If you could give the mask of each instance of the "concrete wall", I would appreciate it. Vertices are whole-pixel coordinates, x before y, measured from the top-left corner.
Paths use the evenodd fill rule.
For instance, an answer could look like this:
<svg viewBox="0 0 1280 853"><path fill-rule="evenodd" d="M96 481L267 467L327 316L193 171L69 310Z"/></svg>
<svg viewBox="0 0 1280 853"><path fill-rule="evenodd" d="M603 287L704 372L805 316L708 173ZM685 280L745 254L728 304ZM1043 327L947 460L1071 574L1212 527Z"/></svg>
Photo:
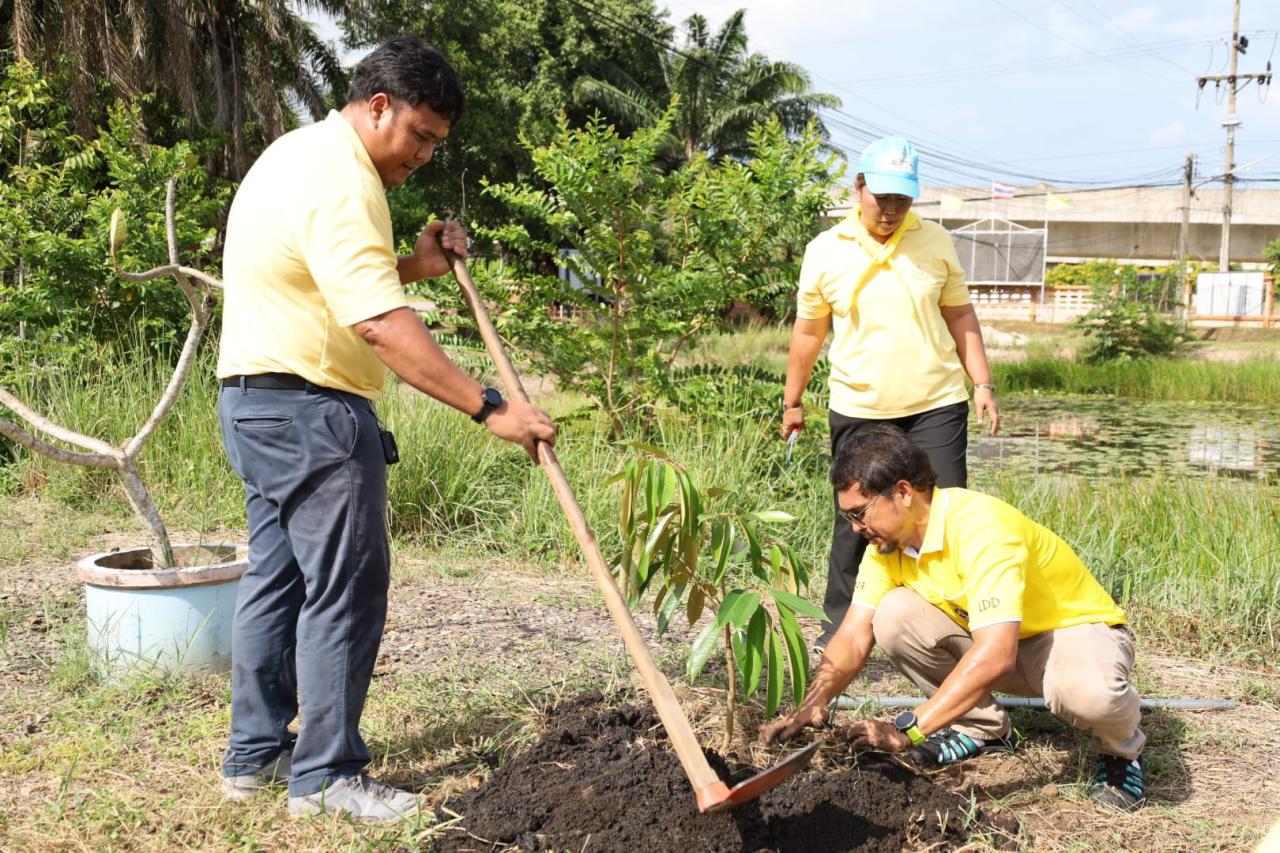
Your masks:
<svg viewBox="0 0 1280 853"><path fill-rule="evenodd" d="M1120 188L1095 191L1051 190L1068 205L1048 208L1045 188L1018 187L1011 201L992 201L989 187L925 187L914 208L922 217L940 221L949 229L994 216L1031 227L1048 226L1048 258L1050 262L1102 258L1112 258L1163 264L1176 258L1182 214L1183 190L1176 188ZM1242 188L1234 190L1231 261L1245 263L1263 262L1262 249L1271 241L1280 237L1280 189ZM1190 204L1189 256L1212 261L1219 257L1223 192L1220 188L1202 188L1195 191ZM852 202L833 207L828 216L834 221L848 215ZM959 209L942 210L943 196L960 201Z"/></svg>

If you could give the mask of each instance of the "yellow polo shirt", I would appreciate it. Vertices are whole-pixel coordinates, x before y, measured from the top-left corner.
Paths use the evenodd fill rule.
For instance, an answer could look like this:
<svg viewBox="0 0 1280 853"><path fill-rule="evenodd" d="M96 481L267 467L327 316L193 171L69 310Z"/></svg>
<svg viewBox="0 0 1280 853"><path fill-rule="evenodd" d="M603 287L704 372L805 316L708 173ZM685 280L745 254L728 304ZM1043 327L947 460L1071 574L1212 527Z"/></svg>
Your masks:
<svg viewBox="0 0 1280 853"><path fill-rule="evenodd" d="M377 399L385 383L387 369L353 327L359 322L408 304L398 273L390 214L383 186L372 161L352 126L335 111L323 121L285 134L267 148L246 175L235 196L229 215L223 265L225 306L217 372L220 377L275 372L291 373L319 385Z"/></svg>
<svg viewBox="0 0 1280 853"><path fill-rule="evenodd" d="M963 271L948 233L938 223L922 220L904 234L893 261L903 276L888 265L881 265L854 296L853 289L863 278L872 257L851 237L849 219L813 238L806 248L798 285L797 316L803 320L832 316L833 338L830 348L830 409L848 417L885 419L908 416L969 399L955 343L940 313L939 306L963 306L970 302Z"/></svg>
<svg viewBox="0 0 1280 853"><path fill-rule="evenodd" d="M1020 639L1084 623L1125 624L1125 615L1062 538L998 498L961 488L934 489L927 528L918 554L899 550L885 556L869 546L860 566L851 602L874 610L888 590L904 585L938 607L967 632L1001 622L1020 621Z"/></svg>

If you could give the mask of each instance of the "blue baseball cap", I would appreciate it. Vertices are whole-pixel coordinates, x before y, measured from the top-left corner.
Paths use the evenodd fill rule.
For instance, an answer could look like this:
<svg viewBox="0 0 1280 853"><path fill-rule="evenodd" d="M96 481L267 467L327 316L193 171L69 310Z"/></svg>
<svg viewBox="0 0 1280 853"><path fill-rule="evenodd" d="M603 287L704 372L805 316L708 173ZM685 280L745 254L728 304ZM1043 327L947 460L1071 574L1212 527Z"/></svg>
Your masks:
<svg viewBox="0 0 1280 853"><path fill-rule="evenodd" d="M874 140L862 153L858 162L858 172L864 175L866 184L871 193L877 195L893 194L907 196L914 199L920 196L918 172L918 155L913 145L902 136L890 136Z"/></svg>

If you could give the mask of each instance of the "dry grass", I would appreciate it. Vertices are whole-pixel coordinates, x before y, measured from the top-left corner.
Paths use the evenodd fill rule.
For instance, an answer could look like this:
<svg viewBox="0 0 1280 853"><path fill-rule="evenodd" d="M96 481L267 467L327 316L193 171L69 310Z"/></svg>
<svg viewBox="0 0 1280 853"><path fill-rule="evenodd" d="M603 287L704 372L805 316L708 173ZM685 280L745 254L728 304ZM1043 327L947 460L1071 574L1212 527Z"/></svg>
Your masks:
<svg viewBox="0 0 1280 853"><path fill-rule="evenodd" d="M51 503L7 500L0 509L0 734L0 848L8 850L390 850L426 848L443 827L430 816L391 827L364 827L340 820L289 820L282 792L270 792L247 804L224 803L218 794L217 767L226 736L228 684L224 676L195 681L148 677L112 689L86 674L77 640L83 628L83 601L68 564L79 554L121 542L120 519L81 516ZM388 627L366 716L365 733L376 758L371 771L387 780L425 793L432 804L482 782L506 755L537 738L544 709L585 689L623 695L638 692L615 632L584 570L570 565L552 573L460 555L400 553ZM1274 772L1280 757L1280 682L1274 672L1179 656L1176 649L1140 649L1139 687L1152 696L1233 696L1243 704L1228 712L1149 714L1153 804L1134 816L1096 811L1085 799L1090 762L1085 738L1042 712L1020 711L1015 720L1028 739L1014 755L992 755L938 774L938 782L1016 815L1025 829L1018 845L1030 850L1221 850L1249 848L1280 815L1280 788ZM677 687L704 743L717 746L724 715L714 688ZM764 767L778 756L749 740L760 720L759 706L749 705L739 714L733 759ZM677 626L660 645L653 636L653 620L646 612L637 618L666 670L677 673L686 632ZM910 693L885 662L876 660L854 692ZM844 759L830 750L818 760L833 766Z"/></svg>

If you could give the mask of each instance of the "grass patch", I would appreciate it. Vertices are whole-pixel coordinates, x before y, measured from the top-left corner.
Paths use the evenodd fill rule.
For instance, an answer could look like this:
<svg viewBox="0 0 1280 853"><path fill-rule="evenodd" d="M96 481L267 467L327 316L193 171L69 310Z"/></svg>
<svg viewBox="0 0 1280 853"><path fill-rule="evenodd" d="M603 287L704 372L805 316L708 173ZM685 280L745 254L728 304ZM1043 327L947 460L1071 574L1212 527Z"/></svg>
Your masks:
<svg viewBox="0 0 1280 853"><path fill-rule="evenodd" d="M108 685L89 677L65 678L57 673L87 670L87 658L71 636L83 631L82 613L70 613L54 628L66 637L49 669L39 668L21 689L0 690L0 717L13 722L0 744L0 847L16 851L77 850L426 850L442 826L431 813L393 825L365 825L338 818L294 820L286 815L284 790L269 791L244 804L223 802L216 783L228 725L229 683L225 675L194 679L156 675ZM461 662L431 673L397 671L375 682L365 714L364 733L374 760L369 770L388 782L428 793L433 804L454 790L474 783L539 734L542 712L563 698L589 690L624 690L621 661L588 659L570 670L549 673L523 660L487 669Z"/></svg>
<svg viewBox="0 0 1280 853"><path fill-rule="evenodd" d="M698 337L683 360L691 364L706 364L730 367L752 365L783 375L786 367L792 329L787 324L771 325L748 324L726 332L717 332Z"/></svg>
<svg viewBox="0 0 1280 853"><path fill-rule="evenodd" d="M1198 650L1229 645L1243 658L1280 655L1280 488L1272 484L1197 477L1094 481L1063 476L983 475L979 468L973 486L1007 500L1064 537L1142 627ZM456 413L412 391L393 387L378 407L399 438L403 460L390 471L390 516L395 539L421 549L448 548L550 567L579 560L579 551L546 479L519 450L503 444ZM812 412L810 435L798 444L789 465L773 419L748 411L700 414L663 410L646 440L665 448L691 472L696 482L737 492L742 510L779 509L798 517L786 535L820 580L830 536L825 417ZM242 489L223 456L214 407L217 389L208 353L176 406L143 454L144 474L172 527L199 531L243 528ZM1021 370L1028 385L1074 391L1123 390L1147 398L1183 394L1213 399L1280 400L1280 365L1257 362L1238 365L1155 361L1096 368L1037 358L1002 370ZM144 419L166 372L140 359L84 366L83 378L54 379L44 390L50 415L74 428L118 440ZM555 414L565 416L557 452L606 555L618 553L617 488L600 488L632 451L609 440L606 425L581 409L581 400L564 394L544 402ZM118 486L96 472L20 455L13 479L44 495L88 512L106 510L129 530ZM77 552L99 522L86 520L84 528L45 537L34 518L21 520L34 528L0 533L0 545L51 539L49 552L63 558ZM743 334L758 348L771 335L781 347L781 330L769 328ZM1173 620L1147 614L1182 614Z"/></svg>
<svg viewBox="0 0 1280 853"><path fill-rule="evenodd" d="M1034 392L1069 394L1101 394L1149 400L1187 401L1194 400L1270 404L1280 398L1280 366L1272 359L1262 359L1231 364L1173 359L1150 359L1089 365L1035 353L1021 362L997 362L992 365L993 379L1003 393Z"/></svg>
<svg viewBox="0 0 1280 853"><path fill-rule="evenodd" d="M1245 661L1266 662L1280 649L1280 488L1264 483L1197 477L1151 478L1097 482L1082 478L999 475L974 486L1003 498L1066 539L1107 589L1130 612L1140 630L1157 634L1185 648L1231 650Z"/></svg>
<svg viewBox="0 0 1280 853"><path fill-rule="evenodd" d="M151 675L120 685L102 685L89 673L83 647L83 605L73 580L26 564L0 561L0 580L7 590L15 574L35 581L21 609L40 622L13 622L0 707L0 826L0 846L8 850L375 850L428 849L444 826L428 816L393 827L366 827L339 820L290 820L279 790L244 804L222 803L216 781L228 723L229 688L225 676L190 680ZM616 702L635 697L630 667L582 568L549 570L477 554L462 543L442 551L399 544L391 627L384 649L398 654L379 665L365 714L364 733L374 758L371 773L426 794L433 804L476 784L541 733L542 710L583 691L602 690ZM1185 619L1187 586L1175 609L1135 608L1141 642L1139 684L1155 693L1151 672L1166 648L1193 651L1196 665L1226 672L1211 687L1195 672L1161 669L1162 695L1227 695L1251 704L1232 714L1168 714L1155 718L1150 732L1161 800L1151 810L1169 830L1156 832L1146 849L1163 849L1158 840L1190 831L1207 847L1256 837L1256 828L1225 820L1199 822L1179 806L1187 791L1214 788L1194 773L1235 765L1241 755L1267 759L1242 743L1272 725L1265 702L1275 703L1275 676L1265 666L1234 672L1220 663L1241 662L1242 630L1222 642L1186 636L1166 640ZM1018 710L1018 728L1035 738L1000 787L1018 803L1082 799L1090 766L1086 741L1049 715ZM713 686L723 683L723 670L712 668L710 681L690 691L678 685L685 648L674 642L654 649L660 665L674 679L704 743L714 743L723 711ZM47 537L28 559L40 562L61 524L74 522L78 511L46 501L28 500L0 507L0 524L18 513L44 517ZM1060 501L1064 519L1072 516L1076 481L1060 481L1061 490L1029 490L1024 480L1006 479L1000 483L1046 513ZM1095 839L1128 824L1086 811L1087 826L1070 837ZM744 708L744 722L758 722L759 704ZM1241 507L1215 494L1223 513ZM438 569L454 563L469 570L455 575ZM406 550L430 555L427 560L404 558ZM539 642L527 630L550 627ZM1056 785L1058 794L1039 794L1041 785ZM1114 520L1118 528L1135 521L1131 515ZM1098 533L1099 541L1120 542L1116 535ZM1054 759L1038 768L1036 755ZM1238 790L1240 778L1222 790ZM1103 510L1124 505L1118 498Z"/></svg>

